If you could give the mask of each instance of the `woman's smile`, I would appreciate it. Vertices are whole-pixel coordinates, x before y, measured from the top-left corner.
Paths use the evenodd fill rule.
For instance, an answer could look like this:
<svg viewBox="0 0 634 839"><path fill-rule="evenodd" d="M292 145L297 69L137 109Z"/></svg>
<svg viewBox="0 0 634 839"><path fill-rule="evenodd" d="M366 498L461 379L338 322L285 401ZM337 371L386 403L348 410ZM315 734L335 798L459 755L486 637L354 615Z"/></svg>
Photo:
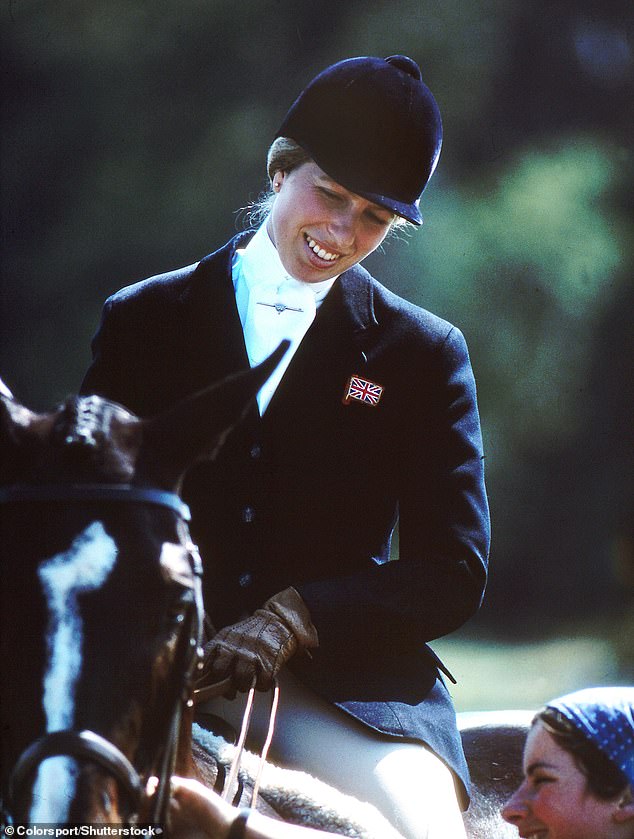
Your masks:
<svg viewBox="0 0 634 839"><path fill-rule="evenodd" d="M332 251L327 250L326 246L323 246L308 234L304 232L304 236L309 247L318 258L326 263L335 261L339 258L340 254L331 252Z"/></svg>

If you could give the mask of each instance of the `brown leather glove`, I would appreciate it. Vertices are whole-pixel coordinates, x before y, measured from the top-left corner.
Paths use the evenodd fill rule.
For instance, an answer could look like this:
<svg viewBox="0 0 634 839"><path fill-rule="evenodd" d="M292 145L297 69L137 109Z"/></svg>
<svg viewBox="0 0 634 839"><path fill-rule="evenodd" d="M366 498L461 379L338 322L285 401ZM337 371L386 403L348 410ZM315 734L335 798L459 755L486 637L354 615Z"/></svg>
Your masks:
<svg viewBox="0 0 634 839"><path fill-rule="evenodd" d="M299 649L309 649L318 647L318 638L308 610L302 598L294 588L290 587L266 600L265 604L252 615L217 632L213 639L205 645L202 674L197 682L197 687L214 684L230 676L231 686L224 695L232 699L236 692L246 692L256 677L256 689L262 691L268 690L278 672Z"/></svg>

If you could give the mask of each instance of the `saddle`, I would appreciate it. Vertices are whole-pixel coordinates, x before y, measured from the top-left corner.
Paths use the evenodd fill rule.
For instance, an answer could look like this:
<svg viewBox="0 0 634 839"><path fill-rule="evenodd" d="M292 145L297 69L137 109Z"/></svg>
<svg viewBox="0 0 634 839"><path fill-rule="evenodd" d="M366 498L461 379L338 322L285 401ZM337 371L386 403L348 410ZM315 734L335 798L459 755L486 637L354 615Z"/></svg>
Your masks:
<svg viewBox="0 0 634 839"><path fill-rule="evenodd" d="M260 811L284 821L357 839L403 839L376 807L343 793L306 772L284 768L268 762L266 757L273 732L277 702L274 689L271 704L271 716L268 735L260 755L245 749L244 744L247 735L250 712L248 701L241 733L220 716L196 710L192 730L192 744L197 766L207 764L207 782L220 794L237 807L255 807ZM197 698L208 699L211 692L203 689ZM222 686L213 686L220 694ZM209 764L214 766L209 772Z"/></svg>

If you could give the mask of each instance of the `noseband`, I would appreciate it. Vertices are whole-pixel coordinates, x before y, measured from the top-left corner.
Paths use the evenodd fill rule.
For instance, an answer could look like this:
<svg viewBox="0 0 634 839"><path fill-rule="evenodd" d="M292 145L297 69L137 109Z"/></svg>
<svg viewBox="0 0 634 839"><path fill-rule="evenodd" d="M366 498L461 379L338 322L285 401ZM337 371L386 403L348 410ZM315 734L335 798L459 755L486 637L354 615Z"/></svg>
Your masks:
<svg viewBox="0 0 634 839"><path fill-rule="evenodd" d="M21 754L11 774L9 794L11 802L15 801L24 785L42 762L51 757L64 756L88 760L107 770L122 786L135 808L139 807L142 797L143 789L140 777L130 762L120 750L107 740L91 731L58 730L45 735L33 743Z"/></svg>
<svg viewBox="0 0 634 839"><path fill-rule="evenodd" d="M146 799L145 787L137 770L117 746L92 731L61 730L47 733L25 749L18 759L10 775L6 817L10 819L26 783L41 763L50 757L63 756L90 761L108 772L122 786L137 816L143 804L149 803L148 823L166 824L171 776L173 772L183 707L190 701L195 669L200 658L203 626L202 577L202 562L196 546L190 540L186 522L190 520L189 509L176 494L162 490L128 485L88 484L17 484L0 488L0 504L19 502L82 502L99 501L148 504L170 510L178 516L186 536L185 544L194 578L194 598L182 617L182 628L174 659L177 670L172 677L177 701L171 715L168 740L162 751L156 770L158 785L150 800Z"/></svg>

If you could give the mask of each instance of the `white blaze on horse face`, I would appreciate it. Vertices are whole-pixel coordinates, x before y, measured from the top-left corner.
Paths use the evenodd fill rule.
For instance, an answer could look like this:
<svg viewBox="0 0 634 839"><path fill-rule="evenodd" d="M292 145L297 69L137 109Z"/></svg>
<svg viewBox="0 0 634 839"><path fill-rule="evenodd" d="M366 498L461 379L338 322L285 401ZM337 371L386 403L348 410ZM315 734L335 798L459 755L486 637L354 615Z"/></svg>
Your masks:
<svg viewBox="0 0 634 839"><path fill-rule="evenodd" d="M51 557L40 566L38 573L47 602L49 615L47 634L47 664L44 676L43 695L43 707L48 732L73 727L75 712L75 691L82 664L83 630L78 600L79 594L101 588L115 565L117 553L116 543L106 532L101 522L94 522L74 540L68 551ZM49 758L40 765L33 791L33 802L29 819L34 822L65 821L68 805L74 794L77 767L74 759L62 756Z"/></svg>

